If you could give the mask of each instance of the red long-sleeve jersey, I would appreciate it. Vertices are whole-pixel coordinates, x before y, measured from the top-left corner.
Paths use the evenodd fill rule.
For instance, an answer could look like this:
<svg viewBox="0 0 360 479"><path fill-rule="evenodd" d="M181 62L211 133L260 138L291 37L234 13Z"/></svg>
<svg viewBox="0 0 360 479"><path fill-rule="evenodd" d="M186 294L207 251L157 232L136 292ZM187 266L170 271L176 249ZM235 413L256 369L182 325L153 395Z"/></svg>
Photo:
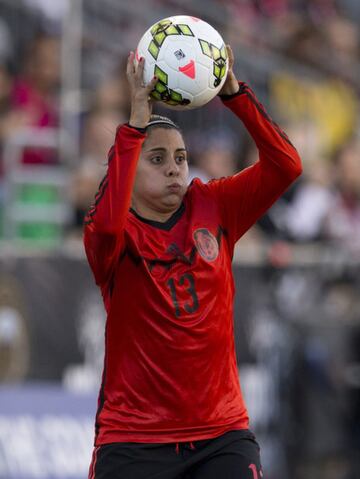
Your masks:
<svg viewBox="0 0 360 479"><path fill-rule="evenodd" d="M233 310L234 286L231 263L235 243L272 204L301 172L300 158L287 137L270 118L247 85L241 82L239 93L223 101L243 122L259 148L259 162L235 175L203 184L198 178L192 181L179 209L164 223L143 219L130 209L131 194L140 150L146 135L126 125L118 128L114 146L110 149L108 171L85 221L84 239L87 256L97 283L101 289L107 314L105 338L105 362L96 418L95 445L113 442L170 442L189 441L215 437L230 430L248 428L248 416L239 384L233 333Z"/></svg>

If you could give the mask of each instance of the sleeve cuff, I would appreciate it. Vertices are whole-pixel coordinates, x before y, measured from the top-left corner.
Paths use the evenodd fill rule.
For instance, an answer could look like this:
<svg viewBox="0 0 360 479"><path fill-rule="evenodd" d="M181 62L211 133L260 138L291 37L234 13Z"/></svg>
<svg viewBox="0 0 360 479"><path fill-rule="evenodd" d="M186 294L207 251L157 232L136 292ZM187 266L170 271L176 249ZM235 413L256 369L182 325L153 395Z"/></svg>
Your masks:
<svg viewBox="0 0 360 479"><path fill-rule="evenodd" d="M247 89L247 84L244 82L239 82L239 88L238 92L235 93L230 95L218 95L222 101L227 101L232 99L245 93L246 87Z"/></svg>
<svg viewBox="0 0 360 479"><path fill-rule="evenodd" d="M129 123L129 122L125 124L126 126L130 127L130 128L135 130L142 134L145 134L146 132L146 128L141 128L133 126Z"/></svg>

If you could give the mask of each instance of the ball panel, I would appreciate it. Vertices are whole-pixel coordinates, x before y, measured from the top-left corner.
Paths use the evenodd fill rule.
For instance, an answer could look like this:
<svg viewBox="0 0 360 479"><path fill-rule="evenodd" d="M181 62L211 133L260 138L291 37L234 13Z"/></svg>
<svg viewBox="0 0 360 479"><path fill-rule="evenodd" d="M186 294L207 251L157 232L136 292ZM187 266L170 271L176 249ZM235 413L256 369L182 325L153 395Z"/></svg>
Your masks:
<svg viewBox="0 0 360 479"><path fill-rule="evenodd" d="M166 46L164 43L164 54L163 58L172 69L177 72L179 71L179 67L183 67L189 63L192 59L195 63L197 60L197 56L195 47L197 40L195 37L184 39L177 37L173 37L168 39L167 38Z"/></svg>
<svg viewBox="0 0 360 479"><path fill-rule="evenodd" d="M161 76L160 80L164 82L169 88L173 89L177 89L179 86L179 77L177 72L169 67L166 61L163 60L159 62L158 61L155 68L157 68L161 70L166 76L167 78L165 83L163 79L164 75ZM158 76L155 70L154 69L154 74Z"/></svg>

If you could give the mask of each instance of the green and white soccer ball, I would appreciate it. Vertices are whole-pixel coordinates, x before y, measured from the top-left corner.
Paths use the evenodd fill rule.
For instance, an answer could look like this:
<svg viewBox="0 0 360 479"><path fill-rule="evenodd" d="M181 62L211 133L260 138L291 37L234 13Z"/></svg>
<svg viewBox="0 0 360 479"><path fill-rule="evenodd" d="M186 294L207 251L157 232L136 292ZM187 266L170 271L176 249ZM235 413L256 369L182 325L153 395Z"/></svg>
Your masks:
<svg viewBox="0 0 360 479"><path fill-rule="evenodd" d="M140 57L145 57L144 76L144 82L148 83L155 74L159 79L151 95L154 99L162 102L168 107L174 109L191 109L199 107L210 101L220 90L226 78L228 69L228 57L225 44L221 36L212 26L198 18L180 15L166 18L156 23L147 30L139 42L135 54L135 61L139 61Z"/></svg>

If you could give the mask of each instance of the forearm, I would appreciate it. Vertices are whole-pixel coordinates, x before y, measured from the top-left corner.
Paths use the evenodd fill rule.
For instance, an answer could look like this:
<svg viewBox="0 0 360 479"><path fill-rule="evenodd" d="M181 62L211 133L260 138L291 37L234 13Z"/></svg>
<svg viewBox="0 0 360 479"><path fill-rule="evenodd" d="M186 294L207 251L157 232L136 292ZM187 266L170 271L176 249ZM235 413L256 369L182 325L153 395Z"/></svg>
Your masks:
<svg viewBox="0 0 360 479"><path fill-rule="evenodd" d="M225 105L231 109L242 121L258 147L259 151L260 162L263 163L264 168L271 168L278 171L279 174L287 178L289 182L293 181L302 172L300 156L286 135L280 128L269 116L248 85L240 82L239 92L234 95L226 96L221 97Z"/></svg>
<svg viewBox="0 0 360 479"><path fill-rule="evenodd" d="M114 145L110 151L108 159L108 170L106 175L100 186L93 205L88 214L85 220L86 225L93 224L93 228L99 233L116 234L120 233L123 229L131 201L131 197L136 171L137 164L145 134L134 128L127 125L122 125L117 131Z"/></svg>

